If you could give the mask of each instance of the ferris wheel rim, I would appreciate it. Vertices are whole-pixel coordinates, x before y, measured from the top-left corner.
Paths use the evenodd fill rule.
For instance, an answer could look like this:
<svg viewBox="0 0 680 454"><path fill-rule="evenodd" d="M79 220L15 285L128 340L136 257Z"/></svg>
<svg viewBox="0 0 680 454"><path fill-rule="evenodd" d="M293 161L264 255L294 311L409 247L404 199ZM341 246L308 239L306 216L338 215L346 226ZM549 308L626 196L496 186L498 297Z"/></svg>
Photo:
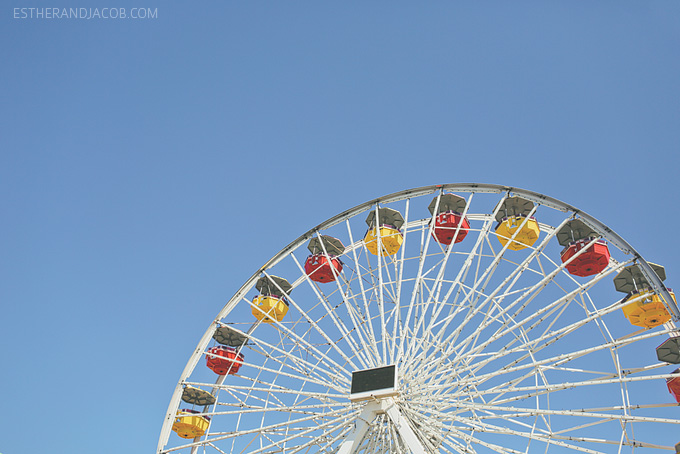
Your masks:
<svg viewBox="0 0 680 454"><path fill-rule="evenodd" d="M166 421L159 440L158 453L162 452L170 430L168 422L174 419L175 411L179 402L184 384L202 356L216 325L231 311L236 304L244 298L246 292L252 288L256 280L287 255L320 232L380 205L415 197L447 191L469 193L483 192L521 196L536 203L576 216L583 220L606 240L615 245L625 254L632 256L631 261L639 264L653 289L668 301L672 301L664 285L648 263L631 245L606 225L585 212L554 198L536 192L509 186L478 183L454 183L450 184L433 185L404 190L370 200L337 214L301 235L282 249L255 272L227 302L211 323L199 342L184 370L181 374L166 414ZM668 305L673 312L673 319L677 321L680 317L677 306L672 303Z"/></svg>

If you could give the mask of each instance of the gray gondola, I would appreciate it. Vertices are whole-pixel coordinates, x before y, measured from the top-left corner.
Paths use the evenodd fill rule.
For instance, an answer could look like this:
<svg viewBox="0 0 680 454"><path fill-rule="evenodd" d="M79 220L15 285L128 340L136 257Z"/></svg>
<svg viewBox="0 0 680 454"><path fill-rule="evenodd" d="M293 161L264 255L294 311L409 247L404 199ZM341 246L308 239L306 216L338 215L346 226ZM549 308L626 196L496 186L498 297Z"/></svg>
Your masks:
<svg viewBox="0 0 680 454"><path fill-rule="evenodd" d="M613 279L616 290L624 293L628 293L640 291L651 286L637 264L634 264L623 269ZM666 275L664 267L660 265L649 263L651 267L656 273L662 282L666 279Z"/></svg>
<svg viewBox="0 0 680 454"><path fill-rule="evenodd" d="M669 338L659 346L656 348L657 358L661 361L673 364L680 364L680 338L676 337L674 338Z"/></svg>
<svg viewBox="0 0 680 454"><path fill-rule="evenodd" d="M243 345L247 344L247 336L243 333L231 327L227 326L219 326L215 331L213 338L220 344L232 347L240 347Z"/></svg>
<svg viewBox="0 0 680 454"><path fill-rule="evenodd" d="M377 225L380 226L385 225L389 225L393 226L397 229L400 229L404 223L404 220L401 214L396 210L389 208L378 208L378 220ZM369 229L376 226L376 210L374 209L369 212L369 213L365 221L369 228Z"/></svg>
<svg viewBox="0 0 680 454"><path fill-rule="evenodd" d="M261 276L256 283L256 289L259 291L261 295L268 296L285 296L291 293L292 286L286 279L272 275L272 276ZM283 290L284 295L281 294Z"/></svg>
<svg viewBox="0 0 680 454"><path fill-rule="evenodd" d="M518 216L528 216L534 208L534 203L526 199L517 196L513 196L505 199L502 203L495 217L496 221L499 222L506 218Z"/></svg>
<svg viewBox="0 0 680 454"><path fill-rule="evenodd" d="M570 243L589 238L600 237L598 233L588 226L580 219L573 219L564 224L564 226L557 232L556 237L560 245L565 247L570 245Z"/></svg>
<svg viewBox="0 0 680 454"><path fill-rule="evenodd" d="M181 398L184 402L195 405L204 406L211 405L216 402L216 398L212 394L208 392L194 387L188 386L184 388Z"/></svg>
<svg viewBox="0 0 680 454"><path fill-rule="evenodd" d="M325 235L321 235L318 237L314 237L309 241L308 250L314 255L324 253L324 247L329 256L337 256L343 254L345 249L344 245L339 239Z"/></svg>
<svg viewBox="0 0 680 454"><path fill-rule="evenodd" d="M452 211L458 213L463 213L466 207L466 200L462 197L458 196L454 194L447 193L442 195L439 199L439 203L438 208L437 205L437 197L435 197L429 205L428 209L433 216L434 214L435 206L437 209L437 214L448 212Z"/></svg>

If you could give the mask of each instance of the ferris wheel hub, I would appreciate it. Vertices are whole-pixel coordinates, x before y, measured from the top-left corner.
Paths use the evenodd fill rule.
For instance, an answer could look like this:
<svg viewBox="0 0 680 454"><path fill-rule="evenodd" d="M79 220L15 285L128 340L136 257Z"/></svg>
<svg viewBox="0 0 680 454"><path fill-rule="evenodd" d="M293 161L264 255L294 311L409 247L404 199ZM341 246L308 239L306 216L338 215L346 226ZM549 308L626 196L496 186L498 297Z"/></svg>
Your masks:
<svg viewBox="0 0 680 454"><path fill-rule="evenodd" d="M393 397L398 395L398 373L396 365L385 366L361 370L352 372L352 377L350 393L350 401L357 402L368 400L379 401L385 398Z"/></svg>

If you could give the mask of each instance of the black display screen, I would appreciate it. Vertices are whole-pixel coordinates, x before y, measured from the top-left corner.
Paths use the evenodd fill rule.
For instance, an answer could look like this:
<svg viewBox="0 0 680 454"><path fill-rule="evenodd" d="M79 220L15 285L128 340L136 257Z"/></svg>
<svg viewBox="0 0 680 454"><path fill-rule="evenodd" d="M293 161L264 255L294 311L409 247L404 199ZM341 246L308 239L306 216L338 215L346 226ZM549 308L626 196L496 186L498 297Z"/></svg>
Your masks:
<svg viewBox="0 0 680 454"><path fill-rule="evenodd" d="M352 372L351 394L373 391L388 388L393 388L395 384L395 378L396 366L394 365L359 371Z"/></svg>

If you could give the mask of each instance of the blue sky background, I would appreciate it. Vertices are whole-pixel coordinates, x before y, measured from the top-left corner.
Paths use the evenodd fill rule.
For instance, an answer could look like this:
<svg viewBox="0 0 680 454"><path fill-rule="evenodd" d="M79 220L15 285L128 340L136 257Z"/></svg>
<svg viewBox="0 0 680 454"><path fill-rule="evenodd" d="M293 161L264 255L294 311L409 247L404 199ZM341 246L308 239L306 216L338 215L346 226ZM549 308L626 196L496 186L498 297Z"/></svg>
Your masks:
<svg viewBox="0 0 680 454"><path fill-rule="evenodd" d="M3 454L93 452L100 453L153 452L175 382L198 340L222 305L260 265L300 234L340 211L375 197L411 187L452 182L485 182L521 187L557 197L601 219L649 259L666 266L669 286L680 283L678 194L680 135L680 6L677 1L358 2L266 1L153 2L64 0L56 2L14 0L0 8L0 387L4 392L0 417L0 450ZM157 19L14 19L14 7L149 7L158 11Z"/></svg>

